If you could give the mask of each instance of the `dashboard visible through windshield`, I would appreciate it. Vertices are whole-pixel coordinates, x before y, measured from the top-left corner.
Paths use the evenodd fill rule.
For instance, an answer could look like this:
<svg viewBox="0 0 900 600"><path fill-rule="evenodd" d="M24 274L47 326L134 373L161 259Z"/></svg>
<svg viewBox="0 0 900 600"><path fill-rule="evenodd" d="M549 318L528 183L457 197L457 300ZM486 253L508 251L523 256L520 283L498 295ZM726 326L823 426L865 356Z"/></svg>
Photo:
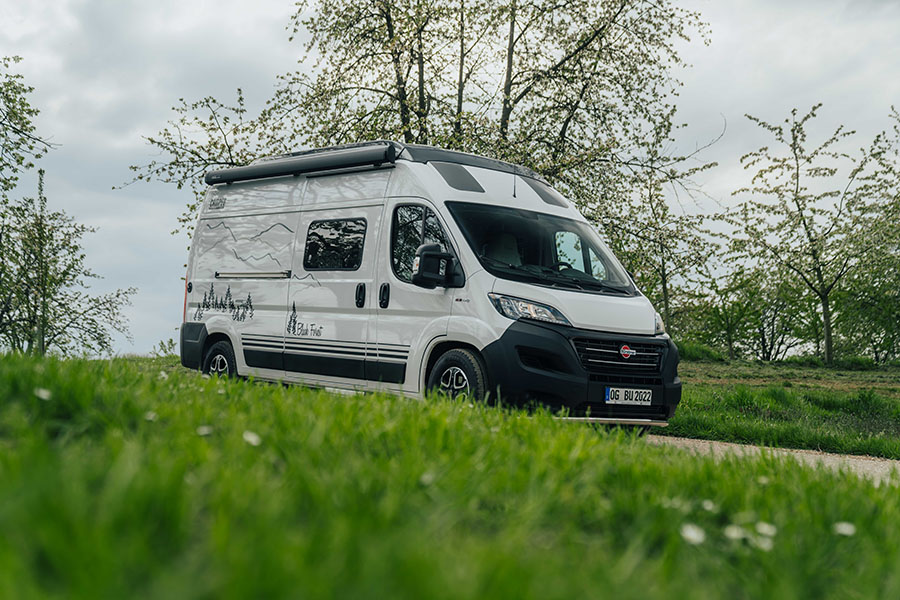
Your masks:
<svg viewBox="0 0 900 600"><path fill-rule="evenodd" d="M497 277L555 287L621 295L634 295L636 291L630 279L614 257L604 248L596 232L585 223L549 214L492 205L458 202L447 202L451 213L484 268Z"/></svg>

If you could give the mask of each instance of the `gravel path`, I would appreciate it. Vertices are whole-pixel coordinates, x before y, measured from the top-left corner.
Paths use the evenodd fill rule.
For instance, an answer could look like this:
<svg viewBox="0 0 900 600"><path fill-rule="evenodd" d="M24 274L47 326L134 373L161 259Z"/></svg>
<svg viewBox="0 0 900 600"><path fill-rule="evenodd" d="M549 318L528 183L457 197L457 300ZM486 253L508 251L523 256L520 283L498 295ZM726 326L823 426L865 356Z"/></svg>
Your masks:
<svg viewBox="0 0 900 600"><path fill-rule="evenodd" d="M877 485L883 482L900 485L900 461L866 456L834 454L811 450L806 450L771 448L714 441L653 435L647 435L645 439L647 443L672 447L697 454L721 457L728 455L749 456L756 456L764 451L777 456L789 456L802 463L814 466L822 466L836 470L845 469L873 482Z"/></svg>

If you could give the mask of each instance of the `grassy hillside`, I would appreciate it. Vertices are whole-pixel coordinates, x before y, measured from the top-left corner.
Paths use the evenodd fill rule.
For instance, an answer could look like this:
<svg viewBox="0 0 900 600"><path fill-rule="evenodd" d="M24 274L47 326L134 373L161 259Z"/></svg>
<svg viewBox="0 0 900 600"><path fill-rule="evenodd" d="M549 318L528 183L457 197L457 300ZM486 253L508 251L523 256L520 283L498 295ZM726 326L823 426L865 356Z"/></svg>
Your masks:
<svg viewBox="0 0 900 600"><path fill-rule="evenodd" d="M497 409L443 401L420 402L381 396L343 396L251 382L204 379L167 360L39 361L2 357L0 361L0 598L278 598L698 598L897 597L900 592L900 497L892 486L877 488L851 475L819 472L774 458L718 462L644 444L634 437Z"/></svg>
<svg viewBox="0 0 900 600"><path fill-rule="evenodd" d="M900 368L867 371L853 371L793 366L789 364L766 365L751 363L687 363L682 364L679 370L685 383L682 402L669 428L663 434L769 445L793 448L811 448L834 452L862 454L900 459Z"/></svg>

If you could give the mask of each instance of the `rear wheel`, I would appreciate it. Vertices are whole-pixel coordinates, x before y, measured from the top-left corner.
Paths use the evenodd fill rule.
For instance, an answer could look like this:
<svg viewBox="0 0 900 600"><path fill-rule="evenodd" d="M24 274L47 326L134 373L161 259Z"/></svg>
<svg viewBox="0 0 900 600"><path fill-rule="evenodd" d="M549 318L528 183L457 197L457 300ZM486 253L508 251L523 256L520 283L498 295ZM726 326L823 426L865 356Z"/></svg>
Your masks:
<svg viewBox="0 0 900 600"><path fill-rule="evenodd" d="M220 341L213 344L208 350L204 358L202 372L206 374L224 377L234 377L237 373L237 368L235 356L233 349L230 343L226 341Z"/></svg>
<svg viewBox="0 0 900 600"><path fill-rule="evenodd" d="M444 353L437 361L431 371L426 387L427 391L443 393L452 398L462 399L481 400L485 397L487 390L485 370L479 357L472 351L465 349L453 349Z"/></svg>

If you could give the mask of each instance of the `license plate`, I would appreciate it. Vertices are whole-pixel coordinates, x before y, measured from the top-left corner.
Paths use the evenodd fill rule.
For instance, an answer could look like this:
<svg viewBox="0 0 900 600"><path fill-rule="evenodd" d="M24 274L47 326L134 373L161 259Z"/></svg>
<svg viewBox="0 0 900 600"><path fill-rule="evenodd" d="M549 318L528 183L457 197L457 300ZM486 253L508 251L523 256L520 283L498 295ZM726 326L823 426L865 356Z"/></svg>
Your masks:
<svg viewBox="0 0 900 600"><path fill-rule="evenodd" d="M650 405L652 401L652 390L640 389L620 388L606 387L605 396L605 402L608 404L633 405Z"/></svg>

